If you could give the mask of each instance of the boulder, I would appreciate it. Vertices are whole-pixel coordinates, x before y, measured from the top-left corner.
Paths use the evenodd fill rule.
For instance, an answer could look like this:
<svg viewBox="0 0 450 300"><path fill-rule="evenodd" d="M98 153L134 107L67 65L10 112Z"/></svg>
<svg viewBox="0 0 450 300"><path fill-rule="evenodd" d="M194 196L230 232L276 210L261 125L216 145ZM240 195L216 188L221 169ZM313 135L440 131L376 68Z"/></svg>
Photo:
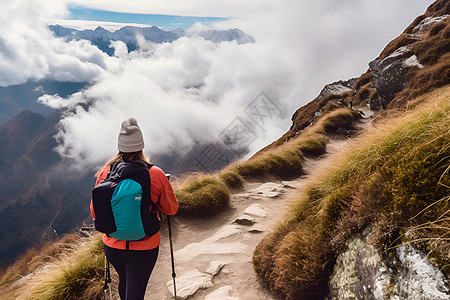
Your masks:
<svg viewBox="0 0 450 300"><path fill-rule="evenodd" d="M370 101L370 105L371 109L378 110L386 107L387 104L393 100L396 94L404 89L407 83L406 74L407 68L404 62L414 54L412 52L408 46L404 46L399 48L386 58L382 59L375 59L369 63L369 68L372 73L373 83L377 91L379 98Z"/></svg>

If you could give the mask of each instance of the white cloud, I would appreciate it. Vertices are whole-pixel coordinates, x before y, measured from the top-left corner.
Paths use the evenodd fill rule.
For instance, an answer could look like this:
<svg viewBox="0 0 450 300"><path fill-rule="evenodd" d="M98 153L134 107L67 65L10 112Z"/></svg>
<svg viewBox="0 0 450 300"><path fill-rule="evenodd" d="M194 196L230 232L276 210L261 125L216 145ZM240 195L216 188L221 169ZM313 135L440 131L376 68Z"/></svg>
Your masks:
<svg viewBox="0 0 450 300"><path fill-rule="evenodd" d="M81 161L97 164L104 161L115 152L117 135L121 121L130 116L137 118L144 132L147 150L150 154L165 151L178 150L185 153L195 141L207 142L217 140L220 132L236 117L243 116L243 110L262 90L288 112L284 120L274 120L258 133L259 139L251 145L253 152L273 141L289 128L291 114L299 107L312 100L326 83L358 76L367 69L367 63L378 55L387 42L399 34L415 17L424 12L427 5L423 1L399 0L395 2L385 0L373 1L350 0L337 2L333 0L315 1L265 1L263 5L256 1L245 2L251 9L240 9L236 1L214 2L195 1L190 8L183 2L153 2L150 12L148 2L133 1L133 5L120 1L108 1L108 9L186 15L214 15L223 7L227 7L224 14L238 17L213 25L217 28L240 28L256 37L257 43L240 45L234 42L217 44L198 38L182 38L172 43L154 44L141 41L141 50L128 54L123 43L114 43L116 57L108 57L86 42L72 42L64 45L61 40L52 38L45 26L46 18L65 12L64 7L30 22L17 23L16 27L9 27L12 49L2 38L5 33L0 33L0 55L11 57L3 67L0 84L19 82L24 79L46 77L76 80L91 79L94 84L86 90L63 99L58 96L43 96L41 101L53 107L67 107L71 109L61 122L59 152ZM104 1L76 1L76 3L98 8L106 5ZM42 1L30 1L29 9L42 10ZM55 1L44 1L44 8ZM15 14L27 14L17 8ZM192 9L200 6L197 13Z"/></svg>
<svg viewBox="0 0 450 300"><path fill-rule="evenodd" d="M0 5L1 14L0 19L1 30L0 35L0 86L4 86L23 83L29 79L38 80L44 78L50 78L58 80L78 82L89 81L104 71L108 57L103 53L88 43L82 41L69 43L65 43L62 39L55 39L45 24L45 20L52 17L60 17L68 14L62 0L29 0L15 1L2 1Z"/></svg>

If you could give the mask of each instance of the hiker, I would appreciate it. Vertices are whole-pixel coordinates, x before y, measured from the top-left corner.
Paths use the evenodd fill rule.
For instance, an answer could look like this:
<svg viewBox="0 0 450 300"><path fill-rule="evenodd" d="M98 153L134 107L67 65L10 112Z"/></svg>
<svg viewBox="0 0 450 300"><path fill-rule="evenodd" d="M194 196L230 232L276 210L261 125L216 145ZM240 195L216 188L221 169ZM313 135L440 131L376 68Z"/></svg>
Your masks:
<svg viewBox="0 0 450 300"><path fill-rule="evenodd" d="M147 285L158 256L160 240L160 231L151 236L146 236L142 239L129 241L116 239L106 234L103 237L104 249L107 260L113 265L119 276L118 290L121 300L131 300L144 299L144 297ZM118 162L132 162L137 163L150 161L143 155L144 142L141 130L134 118L130 118L122 122L118 138L118 154L107 163L96 175L96 186L107 177L111 164ZM149 170L151 199L154 202L161 212L167 215L174 215L178 209L178 202L176 198L172 187L164 172L156 166L151 166ZM95 215L93 203L91 200L91 214L95 221Z"/></svg>

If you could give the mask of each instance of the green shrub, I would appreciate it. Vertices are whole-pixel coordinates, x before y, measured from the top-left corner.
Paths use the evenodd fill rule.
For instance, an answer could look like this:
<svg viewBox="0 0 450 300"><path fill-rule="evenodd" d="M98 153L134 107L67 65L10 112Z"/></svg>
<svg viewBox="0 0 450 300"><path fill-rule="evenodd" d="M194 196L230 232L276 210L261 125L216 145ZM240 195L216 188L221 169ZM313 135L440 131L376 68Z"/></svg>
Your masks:
<svg viewBox="0 0 450 300"><path fill-rule="evenodd" d="M243 179L241 175L238 172L234 171L225 171L224 173L220 174L220 179L230 188L239 188L243 186Z"/></svg>
<svg viewBox="0 0 450 300"><path fill-rule="evenodd" d="M329 139L324 135L316 133L317 134L313 134L306 136L306 137L299 140L296 144L297 149L303 153L303 155L308 156L317 157L326 153L326 144L328 143Z"/></svg>
<svg viewBox="0 0 450 300"><path fill-rule="evenodd" d="M233 169L242 176L248 178L255 178L274 177L284 179L288 178L292 176L301 174L303 171L303 155L300 151L293 147L283 147L285 148L272 153L265 153L259 156L253 158L243 163L241 163L233 167Z"/></svg>
<svg viewBox="0 0 450 300"><path fill-rule="evenodd" d="M356 111L345 108L341 108L343 109L338 109L328 114L321 119L320 124L324 133L336 133L343 130L347 130L354 129L353 122L357 119L361 117Z"/></svg>
<svg viewBox="0 0 450 300"><path fill-rule="evenodd" d="M187 216L210 216L218 213L229 204L230 197L229 190L226 184L214 176L200 176L198 177L190 178L179 188L175 190L176 195L180 205L179 208L179 214Z"/></svg>

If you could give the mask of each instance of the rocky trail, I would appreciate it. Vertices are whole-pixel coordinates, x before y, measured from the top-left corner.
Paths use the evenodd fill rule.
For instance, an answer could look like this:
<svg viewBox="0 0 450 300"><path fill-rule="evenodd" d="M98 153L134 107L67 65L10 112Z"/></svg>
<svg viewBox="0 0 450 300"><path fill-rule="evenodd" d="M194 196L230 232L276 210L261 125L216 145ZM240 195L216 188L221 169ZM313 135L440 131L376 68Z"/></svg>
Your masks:
<svg viewBox="0 0 450 300"><path fill-rule="evenodd" d="M171 218L176 275L176 283L177 299L208 300L218 299L225 300L266 300L279 299L267 290L253 269L252 258L255 247L260 241L277 223L288 210L290 201L295 198L295 194L317 173L320 168L326 167L333 161L333 154L337 153L346 146L350 139L341 138L331 139L327 147L328 153L317 159L307 159L304 166L306 174L291 181L267 182L247 181L241 190L232 193L229 208L218 216L206 219L194 219L175 217ZM173 299L173 285L169 242L167 226L161 232L162 239L158 261L151 276L145 299L150 300ZM368 125L371 120L367 110L365 117L357 126L361 129Z"/></svg>

